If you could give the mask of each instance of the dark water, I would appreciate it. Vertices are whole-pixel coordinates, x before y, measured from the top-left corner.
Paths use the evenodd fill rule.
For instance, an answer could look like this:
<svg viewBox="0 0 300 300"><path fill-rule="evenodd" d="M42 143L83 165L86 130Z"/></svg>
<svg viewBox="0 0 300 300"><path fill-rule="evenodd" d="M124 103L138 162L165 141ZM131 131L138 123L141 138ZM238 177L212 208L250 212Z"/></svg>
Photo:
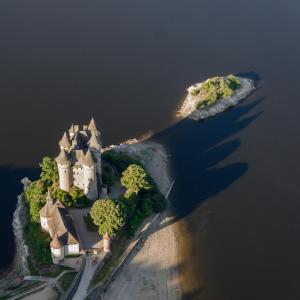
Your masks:
<svg viewBox="0 0 300 300"><path fill-rule="evenodd" d="M18 180L35 167L44 154L55 155L58 150L56 143L65 128L73 121L86 122L93 114L101 128L105 144L115 143L151 130L160 133L154 138L163 142L173 156L173 171L177 181L171 196L180 219L181 269L184 294L187 298L202 299L300 299L300 193L299 189L300 167L299 85L300 21L300 4L297 0L209 1L157 1L43 1L31 0L23 1L5 0L0 2L0 133L2 137L0 161L1 191L1 240L9 245L9 250L1 249L0 268L7 267L12 258L13 250L11 224L12 214L20 188ZM259 90L242 104L226 113L201 123L185 120L164 131L173 122L173 112L184 95L184 90L189 84L218 74L251 72L260 75Z"/></svg>

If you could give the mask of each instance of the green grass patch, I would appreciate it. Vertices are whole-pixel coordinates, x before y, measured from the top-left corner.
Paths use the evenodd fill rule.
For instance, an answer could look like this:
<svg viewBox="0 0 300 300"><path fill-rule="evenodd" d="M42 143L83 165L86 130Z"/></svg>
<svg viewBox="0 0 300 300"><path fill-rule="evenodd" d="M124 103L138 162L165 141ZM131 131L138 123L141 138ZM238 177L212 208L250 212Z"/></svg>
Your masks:
<svg viewBox="0 0 300 300"><path fill-rule="evenodd" d="M129 241L126 237L125 231L119 238L119 239L112 243L111 246L111 257L107 258L102 267L94 276L92 281L91 284L92 288L98 284L105 284L107 280L108 280L112 273L118 265L120 263L122 255L128 246L129 245Z"/></svg>
<svg viewBox="0 0 300 300"><path fill-rule="evenodd" d="M193 90L190 95L194 96L199 95L201 99L197 105L197 109L201 109L206 108L213 105L217 100L224 99L231 97L234 93L240 86L240 81L235 75L229 75L225 77L214 77L208 80L201 85L198 90Z"/></svg>
<svg viewBox="0 0 300 300"><path fill-rule="evenodd" d="M70 272L65 274L59 279L59 283L61 287L64 291L67 291L68 289L71 285L77 274L77 272Z"/></svg>

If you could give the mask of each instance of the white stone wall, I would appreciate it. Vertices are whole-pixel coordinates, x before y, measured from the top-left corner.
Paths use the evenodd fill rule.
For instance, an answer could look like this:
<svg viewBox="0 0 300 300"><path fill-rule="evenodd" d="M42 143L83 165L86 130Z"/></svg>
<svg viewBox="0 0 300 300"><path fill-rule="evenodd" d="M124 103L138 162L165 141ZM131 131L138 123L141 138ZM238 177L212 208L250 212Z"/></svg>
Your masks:
<svg viewBox="0 0 300 300"><path fill-rule="evenodd" d="M80 249L79 244L76 244L72 245L68 245L64 246L64 252L66 256L72 254L78 254L80 253Z"/></svg>
<svg viewBox="0 0 300 300"><path fill-rule="evenodd" d="M83 187L85 195L91 200L96 200L98 196L97 183L96 171L95 166L87 167L89 166L83 166Z"/></svg>
<svg viewBox="0 0 300 300"><path fill-rule="evenodd" d="M51 252L52 258L54 263L56 263L64 259L64 252L62 248L58 249L55 249L51 247Z"/></svg>
<svg viewBox="0 0 300 300"><path fill-rule="evenodd" d="M83 189L83 185L84 181L83 176L83 172L82 168L78 168L74 167L72 168L73 178L73 185L74 185L79 188L82 189Z"/></svg>
<svg viewBox="0 0 300 300"><path fill-rule="evenodd" d="M59 179L60 185L60 189L66 191L67 193L72 185L71 167L70 166L66 166L59 164L58 165Z"/></svg>

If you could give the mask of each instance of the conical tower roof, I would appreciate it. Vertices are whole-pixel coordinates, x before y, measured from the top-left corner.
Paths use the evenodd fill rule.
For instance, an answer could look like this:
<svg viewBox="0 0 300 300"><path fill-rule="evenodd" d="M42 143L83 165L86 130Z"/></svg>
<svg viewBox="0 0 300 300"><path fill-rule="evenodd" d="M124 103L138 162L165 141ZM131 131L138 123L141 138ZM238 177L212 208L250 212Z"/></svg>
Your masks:
<svg viewBox="0 0 300 300"><path fill-rule="evenodd" d="M62 165L68 165L70 162L67 155L65 150L63 149L61 149L61 151L59 155L56 159L57 163L61 164Z"/></svg>
<svg viewBox="0 0 300 300"><path fill-rule="evenodd" d="M68 134L67 136L67 132L64 132L64 134L62 138L59 143L60 146L66 148L67 148L71 147L71 143Z"/></svg>
<svg viewBox="0 0 300 300"><path fill-rule="evenodd" d="M73 122L69 130L70 133L75 133L75 128Z"/></svg>
<svg viewBox="0 0 300 300"><path fill-rule="evenodd" d="M52 205L54 203L53 198L51 196L49 188L46 195L46 201L51 203Z"/></svg>
<svg viewBox="0 0 300 300"><path fill-rule="evenodd" d="M95 124L94 118L92 118L88 126L88 129L92 131L97 131L96 122Z"/></svg>
<svg viewBox="0 0 300 300"><path fill-rule="evenodd" d="M89 167L94 165L95 163L92 156L90 149L89 148L86 154L82 160L82 164L86 166L90 166Z"/></svg>
<svg viewBox="0 0 300 300"><path fill-rule="evenodd" d="M101 146L99 141L95 133L92 130L92 134L90 139L88 143L89 147L100 148Z"/></svg>
<svg viewBox="0 0 300 300"><path fill-rule="evenodd" d="M50 244L50 247L54 249L60 249L62 248L62 244L58 238L56 234Z"/></svg>

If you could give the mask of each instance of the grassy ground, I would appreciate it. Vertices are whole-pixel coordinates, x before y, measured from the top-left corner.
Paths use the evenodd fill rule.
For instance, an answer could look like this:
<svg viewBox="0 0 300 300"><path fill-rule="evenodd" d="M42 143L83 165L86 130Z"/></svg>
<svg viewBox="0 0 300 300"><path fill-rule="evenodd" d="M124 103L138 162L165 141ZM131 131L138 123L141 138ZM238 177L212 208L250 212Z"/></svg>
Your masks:
<svg viewBox="0 0 300 300"><path fill-rule="evenodd" d="M61 287L64 291L68 290L68 289L71 285L77 273L78 272L70 272L65 274L59 279L59 283Z"/></svg>
<svg viewBox="0 0 300 300"><path fill-rule="evenodd" d="M100 269L95 275L92 280L91 285L93 287L100 283L105 285L105 283L115 268L119 263L122 255L126 249L129 243L129 240L127 239L125 234L123 234L120 238L111 245L111 251L112 255L106 260L104 264Z"/></svg>

